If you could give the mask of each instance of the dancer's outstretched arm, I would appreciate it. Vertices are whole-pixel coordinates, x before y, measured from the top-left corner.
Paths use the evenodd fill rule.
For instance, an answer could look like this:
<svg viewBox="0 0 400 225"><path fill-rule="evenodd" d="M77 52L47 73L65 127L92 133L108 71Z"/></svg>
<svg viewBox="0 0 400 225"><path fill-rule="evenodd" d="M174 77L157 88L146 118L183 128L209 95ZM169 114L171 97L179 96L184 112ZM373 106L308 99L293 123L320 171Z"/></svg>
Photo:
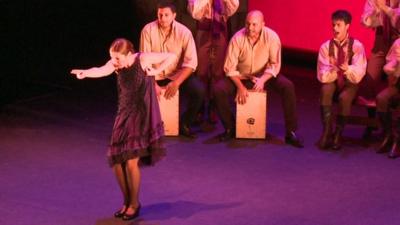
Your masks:
<svg viewBox="0 0 400 225"><path fill-rule="evenodd" d="M93 67L89 69L72 69L70 73L76 75L78 79L91 78L97 78L107 76L112 74L115 70L115 68L112 63L110 59L106 64L100 67Z"/></svg>

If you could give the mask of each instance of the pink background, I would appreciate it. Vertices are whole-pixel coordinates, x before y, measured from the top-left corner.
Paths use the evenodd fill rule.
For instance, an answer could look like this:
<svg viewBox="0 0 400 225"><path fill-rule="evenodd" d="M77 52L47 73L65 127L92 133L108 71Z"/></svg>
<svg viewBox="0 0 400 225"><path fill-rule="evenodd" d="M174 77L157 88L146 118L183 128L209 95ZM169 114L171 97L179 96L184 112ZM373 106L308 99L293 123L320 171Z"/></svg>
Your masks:
<svg viewBox="0 0 400 225"><path fill-rule="evenodd" d="M361 41L365 47L368 56L373 43L374 35L372 29L367 29L361 25L360 20L361 14L364 8L365 0L285 0L282 1L278 0L249 0L249 10L257 9L262 11L265 17L266 25L276 31L280 37L284 47L294 48L312 51L318 51L321 44L332 37L331 21L330 17L333 12L338 9L344 9L349 11L353 17L350 29L350 35L355 38Z"/></svg>

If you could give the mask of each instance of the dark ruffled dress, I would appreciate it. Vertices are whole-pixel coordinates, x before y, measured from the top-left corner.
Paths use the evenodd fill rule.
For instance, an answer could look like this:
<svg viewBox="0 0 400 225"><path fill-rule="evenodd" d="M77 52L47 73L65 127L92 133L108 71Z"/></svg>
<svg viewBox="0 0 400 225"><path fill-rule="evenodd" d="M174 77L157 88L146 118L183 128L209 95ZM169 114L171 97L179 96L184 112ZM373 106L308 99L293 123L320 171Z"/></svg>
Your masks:
<svg viewBox="0 0 400 225"><path fill-rule="evenodd" d="M150 77L146 75L140 64L140 55L139 53L134 63L131 67L117 71L118 103L118 109L114 124L110 143L107 155L110 166L117 164L123 163L132 158L140 157L139 166L153 165L165 156L165 149L162 143L162 138L164 135L164 130L154 84L154 77Z"/></svg>

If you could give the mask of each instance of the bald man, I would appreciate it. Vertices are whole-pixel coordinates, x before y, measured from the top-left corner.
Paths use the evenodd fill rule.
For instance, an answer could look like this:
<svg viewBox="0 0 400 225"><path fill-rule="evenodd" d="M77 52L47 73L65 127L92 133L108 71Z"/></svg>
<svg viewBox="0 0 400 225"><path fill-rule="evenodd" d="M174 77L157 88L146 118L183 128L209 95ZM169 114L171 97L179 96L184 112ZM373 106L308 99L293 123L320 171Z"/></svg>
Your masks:
<svg viewBox="0 0 400 225"><path fill-rule="evenodd" d="M296 103L296 97L293 83L284 76L279 73L281 65L281 44L278 35L272 30L264 25L264 15L259 11L255 10L248 13L245 27L237 32L232 38L229 43L224 64L224 70L226 77L215 84L213 88L217 109L224 127L226 131L218 137L222 141L226 141L234 137L234 115L230 106L230 101L235 94L236 96L235 100L240 104L244 104L247 99L249 89L257 91L267 90L276 92L281 96L284 113L286 133L285 138L285 142L296 147L303 147L303 144L296 134L297 126Z"/></svg>

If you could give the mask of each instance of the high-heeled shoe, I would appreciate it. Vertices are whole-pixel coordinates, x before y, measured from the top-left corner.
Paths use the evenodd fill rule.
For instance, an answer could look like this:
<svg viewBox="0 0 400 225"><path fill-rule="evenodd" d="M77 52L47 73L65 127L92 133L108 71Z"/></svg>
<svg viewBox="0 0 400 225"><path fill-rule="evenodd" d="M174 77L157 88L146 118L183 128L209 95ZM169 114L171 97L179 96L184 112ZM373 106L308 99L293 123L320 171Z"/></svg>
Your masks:
<svg viewBox="0 0 400 225"><path fill-rule="evenodd" d="M122 218L128 208L128 206L125 206L124 210L120 211L122 210L119 210L114 213L114 217L117 218Z"/></svg>
<svg viewBox="0 0 400 225"><path fill-rule="evenodd" d="M138 206L136 209L134 207L135 211L133 214L129 214L125 213L124 214L122 217L122 220L128 221L126 220L132 220L138 217L140 213L141 206L140 202Z"/></svg>

